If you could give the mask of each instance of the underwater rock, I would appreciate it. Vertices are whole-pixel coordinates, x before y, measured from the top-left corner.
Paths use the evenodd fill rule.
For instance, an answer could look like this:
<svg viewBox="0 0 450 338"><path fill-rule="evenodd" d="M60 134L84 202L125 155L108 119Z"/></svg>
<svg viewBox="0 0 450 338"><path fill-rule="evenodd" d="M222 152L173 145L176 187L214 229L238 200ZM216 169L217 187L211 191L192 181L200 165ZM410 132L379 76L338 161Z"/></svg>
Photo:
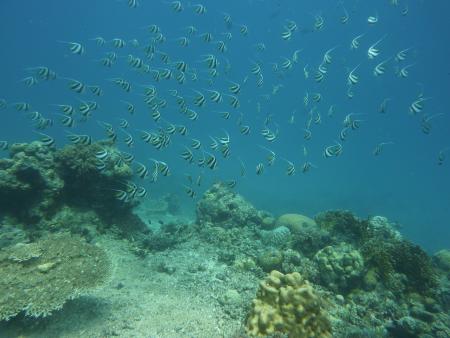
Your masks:
<svg viewBox="0 0 450 338"><path fill-rule="evenodd" d="M299 214L294 214L290 213L292 214L285 214L279 217L276 221L276 226L278 227L283 226L289 228L291 232L295 234L296 233L302 230L303 227L314 227L316 226L316 222L312 219L306 216Z"/></svg>
<svg viewBox="0 0 450 338"><path fill-rule="evenodd" d="M368 230L370 232L370 236L377 238L381 240L401 240L402 236L399 231L394 228L391 224L386 217L380 216L374 216L369 219Z"/></svg>
<svg viewBox="0 0 450 338"><path fill-rule="evenodd" d="M91 210L78 209L64 205L48 220L43 220L39 223L41 228L54 232L64 230L68 230L72 233L81 235L88 241L92 239L96 232L102 232L106 226L98 216L95 211Z"/></svg>
<svg viewBox="0 0 450 338"><path fill-rule="evenodd" d="M445 271L450 274L450 250L444 249L443 249L433 255L433 259L437 266L441 269Z"/></svg>
<svg viewBox="0 0 450 338"><path fill-rule="evenodd" d="M170 222L162 224L159 230L154 232L149 233L144 235L140 235L135 239L140 242L140 246L147 250L154 251L162 251L173 247L178 244L187 240L190 235L191 229L188 225L183 223Z"/></svg>
<svg viewBox="0 0 450 338"><path fill-rule="evenodd" d="M374 270L373 268L368 270L363 279L364 286L366 290L372 290L376 288L379 283L379 278L375 268Z"/></svg>
<svg viewBox="0 0 450 338"><path fill-rule="evenodd" d="M10 159L0 159L0 213L4 214L10 223L24 228L28 231L50 230L55 231L61 228L72 228L71 231L81 233L73 229L83 227L79 224L85 221L84 212L94 212L101 221L85 222L85 224L107 224L111 227L118 223L119 230L125 223L128 227L121 233L129 235L130 231L145 231L145 226L132 212L133 203L125 203L116 199L115 190L126 189L124 182L132 177L132 170L121 158L121 153L107 142L99 142L88 145L68 145L58 151L52 147L45 146L40 142L34 142L29 144L15 144L10 147ZM101 161L105 168L99 169L99 161L96 154L103 151L107 151L108 156Z"/></svg>
<svg viewBox="0 0 450 338"><path fill-rule="evenodd" d="M366 265L375 268L378 274L383 281L385 286L397 292L413 292L424 293L433 292L437 284L437 273L433 265L430 257L418 246L406 240L380 240L375 238L364 243L361 249ZM399 273L405 277L402 279Z"/></svg>
<svg viewBox="0 0 450 338"><path fill-rule="evenodd" d="M285 334L291 337L301 338L316 337L331 337L331 326L329 321L321 306L321 300L307 280L304 280L300 274L295 272L294 273L285 275L277 271L272 271L268 277L260 283L260 287L255 298L252 303L252 308L247 321L246 330L248 335L253 336L262 336L276 334Z"/></svg>
<svg viewBox="0 0 450 338"><path fill-rule="evenodd" d="M312 282L317 283L320 275L317 263L307 257L303 256L299 253L297 251L288 249L283 252L283 258L282 269L284 273L298 272L306 279Z"/></svg>
<svg viewBox="0 0 450 338"><path fill-rule="evenodd" d="M427 325L419 320L409 316L405 316L397 320L394 320L391 325L388 326L388 331L392 337L403 338L407 338L412 337L410 338L419 337L423 333L427 331Z"/></svg>
<svg viewBox="0 0 450 338"><path fill-rule="evenodd" d="M219 302L224 305L240 305L242 298L238 291L234 289L229 289L219 298Z"/></svg>
<svg viewBox="0 0 450 338"><path fill-rule="evenodd" d="M266 214L257 210L247 201L240 195L233 192L230 188L223 184L217 183L205 192L201 200L198 202L196 211L197 217L197 222L200 224L209 223L214 225L214 226L226 228L259 226L262 222L263 218L268 216Z"/></svg>
<svg viewBox="0 0 450 338"><path fill-rule="evenodd" d="M335 246L328 246L321 250L315 255L314 260L318 266L320 274L320 278L322 285L334 291L347 292L351 289L357 286L360 279L364 271L364 262L360 252L347 244L343 243Z"/></svg>
<svg viewBox="0 0 450 338"><path fill-rule="evenodd" d="M283 255L281 251L274 249L269 250L265 251L258 256L257 261L259 266L266 272L270 272L273 270L280 270L283 262Z"/></svg>
<svg viewBox="0 0 450 338"><path fill-rule="evenodd" d="M319 213L319 214L315 216L315 220L318 225L329 232L340 241L349 242L353 244L359 244L369 236L368 230L369 226L369 220L362 220L358 218L349 211L336 210Z"/></svg>
<svg viewBox="0 0 450 338"><path fill-rule="evenodd" d="M156 270L161 273L166 273L164 274L172 275L175 273L176 269L176 267L166 262L159 262L157 265Z"/></svg>
<svg viewBox="0 0 450 338"><path fill-rule="evenodd" d="M169 193L163 196L163 198L167 204L167 210L170 214L175 215L179 213L181 208L181 203L180 199L178 195L173 193Z"/></svg>
<svg viewBox="0 0 450 338"><path fill-rule="evenodd" d="M11 246L18 243L23 243L27 241L27 235L25 231L14 226L0 223L0 249L9 246Z"/></svg>
<svg viewBox="0 0 450 338"><path fill-rule="evenodd" d="M288 227L283 226L279 226L272 230L261 230L260 229L259 234L264 245L275 247L280 247L288 245L291 238L291 232Z"/></svg>
<svg viewBox="0 0 450 338"><path fill-rule="evenodd" d="M100 141L87 145L68 145L57 151L55 158L56 164L61 175L65 179L71 178L69 181L85 181L93 182L100 177L114 179L118 180L123 179L129 179L132 175L132 169L122 158L121 152L109 143ZM99 170L99 161L96 154L104 150L109 154L101 163L105 165L103 169Z"/></svg>
<svg viewBox="0 0 450 338"><path fill-rule="evenodd" d="M261 225L261 228L265 230L273 230L276 226L276 221L274 217L270 216L265 216L267 217L263 217Z"/></svg>
<svg viewBox="0 0 450 338"><path fill-rule="evenodd" d="M19 221L24 223L35 222L43 218L54 209L59 200L64 186L64 182L59 176L56 170L55 165L54 158L56 151L52 148L44 146L41 142L33 142L29 144L23 143L13 144L10 149L10 159L0 159L0 213L13 217Z"/></svg>
<svg viewBox="0 0 450 338"><path fill-rule="evenodd" d="M250 257L238 257L240 258L235 258L233 262L233 266L236 270L243 271L254 271L258 268L259 268L256 263L255 260Z"/></svg>
<svg viewBox="0 0 450 338"><path fill-rule="evenodd" d="M42 251L40 247L37 243L32 243L28 244L22 243L17 243L17 244L9 248L8 252L9 254L8 259L15 262L25 262L35 258L39 258L42 254Z"/></svg>
<svg viewBox="0 0 450 338"><path fill-rule="evenodd" d="M88 145L68 145L56 152L55 159L55 165L61 178L64 180L65 184L63 198L66 203L74 206L96 210L103 217L111 220L122 211L122 213L130 209L133 203L124 203L116 199L114 191L119 190L126 190L125 184L119 182L125 182L132 178L133 173L131 167L122 160L121 153L115 148L104 142L98 142ZM99 171L98 167L99 161L95 154L104 150L108 152L108 156L102 161L103 169Z"/></svg>
<svg viewBox="0 0 450 338"><path fill-rule="evenodd" d="M303 226L293 233L292 238L292 247L300 252L304 255L311 258L321 249L328 245L332 244L333 240L330 233L326 230L321 228L315 223L304 223Z"/></svg>
<svg viewBox="0 0 450 338"><path fill-rule="evenodd" d="M49 315L54 311L61 308L67 300L75 298L94 288L101 286L109 277L111 270L111 263L104 250L99 247L88 244L79 237L67 234L50 235L32 244L17 244L0 251L0 309L0 320L8 320L23 310L27 316L38 317L44 317Z"/></svg>

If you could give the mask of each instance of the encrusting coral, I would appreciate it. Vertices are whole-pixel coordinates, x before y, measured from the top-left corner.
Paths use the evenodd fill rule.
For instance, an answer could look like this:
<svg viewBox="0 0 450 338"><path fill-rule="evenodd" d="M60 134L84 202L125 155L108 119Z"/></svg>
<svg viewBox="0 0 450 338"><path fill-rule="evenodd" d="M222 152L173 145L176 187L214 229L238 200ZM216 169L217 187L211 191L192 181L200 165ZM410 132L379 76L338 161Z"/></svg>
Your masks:
<svg viewBox="0 0 450 338"><path fill-rule="evenodd" d="M23 310L27 316L38 317L46 317L53 311L61 308L68 299L73 299L94 288L101 286L109 277L111 270L111 263L105 251L99 247L88 244L79 237L66 234L51 235L34 243L26 244L20 243L0 250L0 320L7 320Z"/></svg>
<svg viewBox="0 0 450 338"><path fill-rule="evenodd" d="M251 336L264 336L278 333L285 334L291 338L309 338L316 337L324 338L331 337L331 325L326 315L321 306L321 300L307 280L304 280L300 274L296 272L285 275L277 271L272 271L268 277L260 283L260 287L257 293L256 299L253 300L252 308L247 323L246 332Z"/></svg>

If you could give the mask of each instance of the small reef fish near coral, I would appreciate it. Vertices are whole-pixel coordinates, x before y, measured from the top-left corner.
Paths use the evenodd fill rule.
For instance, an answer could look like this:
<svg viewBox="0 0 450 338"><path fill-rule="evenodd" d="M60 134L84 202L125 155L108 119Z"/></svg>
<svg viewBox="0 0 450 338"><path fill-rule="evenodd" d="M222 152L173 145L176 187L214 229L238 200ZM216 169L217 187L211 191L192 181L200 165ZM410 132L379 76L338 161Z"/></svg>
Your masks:
<svg viewBox="0 0 450 338"><path fill-rule="evenodd" d="M0 90L0 337L156 337L160 338L283 337L295 338L332 337L450 337L450 291L449 168L450 142L448 57L446 21L450 6L442 0L432 4L424 1L390 0L364 2L356 0L302 2L291 0L203 1L144 0L36 2L5 0L0 6L3 75ZM443 23L442 31L430 29L429 22Z"/></svg>

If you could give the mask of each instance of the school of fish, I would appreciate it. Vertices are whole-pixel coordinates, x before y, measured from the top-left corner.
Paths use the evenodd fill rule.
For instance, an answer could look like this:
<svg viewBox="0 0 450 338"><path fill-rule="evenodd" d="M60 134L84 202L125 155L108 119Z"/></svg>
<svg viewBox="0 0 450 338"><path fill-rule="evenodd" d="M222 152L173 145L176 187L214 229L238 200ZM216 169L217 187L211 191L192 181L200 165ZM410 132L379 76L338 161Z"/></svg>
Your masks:
<svg viewBox="0 0 450 338"><path fill-rule="evenodd" d="M147 36L145 40L98 36L90 37L83 41L55 41L72 57L80 57L110 71L111 75L100 84L92 83L86 79L57 73L50 65L40 65L27 68L21 81L26 88L38 86L47 81L57 81L74 95L73 102L49 103L49 113L34 111L32 102L10 102L5 98L0 99L0 109L12 109L27 116L39 141L45 146L54 147L56 142L51 129L60 126L65 129L68 143L83 146L95 142L94 137L82 131L85 124L94 124L104 133L104 137L121 149L121 162L132 166L136 177L156 184L161 177L172 176L172 162L179 161L201 168L202 175L185 173L186 181L181 187L191 199L196 197L204 176L220 170L222 161L233 161L236 165L236 174L225 181L232 188L250 172L262 176L275 165L281 166L288 177L307 172L319 167L310 161L308 142L319 134L324 119L343 117L341 127L324 147L321 156L325 159L339 157L344 151L350 135L365 127L365 114L389 114L389 105L395 98L395 94L382 100L378 108L352 112L338 112L338 104L326 100L331 89L326 86L332 68L337 66L335 60L359 53L359 62L345 65L348 74L340 80L345 90L345 100L351 100L364 91L364 84L390 74L406 81L417 66L414 56L415 47L407 46L394 51L385 47L390 34L384 34L374 41L368 41L367 33L373 26L382 25L382 18L376 13L366 18L353 39L325 48L321 59L312 59L306 56L309 47L294 39L299 34L316 34L319 40L322 31L332 24L349 25L353 19L342 2L338 2L339 22L328 22L326 17L320 14L311 17L311 22L297 22L289 17L278 21L279 39L287 45L279 57L267 62L264 56L272 42L253 39L251 25L234 22L230 14L209 11L206 4L192 4L185 1L164 1L165 9L174 16L181 15L192 18L193 25L179 28L180 36L166 36L164 27L151 23L145 28ZM282 81L288 76L298 78L306 92L291 95L297 107L286 119L277 112L266 112L267 103L287 88ZM444 113L427 114L425 107L431 97L425 95L423 87L419 87L419 92L411 94L409 107L405 106L404 112L417 118L422 132L429 135L434 121ZM302 142L298 157L288 158L286 154L278 154L272 147L287 128L294 128ZM118 200L126 202L149 195L145 186L129 181L120 189L112 191ZM122 116L110 120L98 119L96 111L101 109L100 97L115 102ZM249 142L261 160L249 164L244 157L233 155L233 147ZM187 62L183 52L199 41L207 46L209 53L197 55L197 62ZM216 129L208 127L203 135L195 135L190 126L201 123L205 115L214 115L217 122ZM253 47L254 55L241 55L239 60L229 59L228 52L243 42ZM196 24L198 16L211 16L217 23L216 32L204 31L201 26ZM372 154L379 157L387 148L395 147L395 140L388 139L373 145ZM146 159L132 152L136 142L147 143L153 150ZM106 148L95 154L98 171L105 168L104 162L110 155ZM150 3L142 4L137 0L126 0L126 5L133 10L146 10ZM179 147L178 157L166 161L162 155L168 147ZM440 150L437 155L437 165L443 165L450 146ZM133 124L134 115L147 115L148 124ZM123 94L120 98L107 95L111 87L118 87ZM126 66L130 75L120 72L120 76L113 73L118 64ZM7 150L12 141L0 139L0 150ZM400 17L408 15L409 7L404 5L398 12ZM234 64L247 68L246 72L235 73ZM388 0L395 11L401 6L397 0ZM247 141L250 134L260 136L258 142ZM260 115L262 123L257 125L251 116ZM242 110L244 101L247 108L249 101L253 108ZM370 74L362 70L362 66L371 68ZM137 75L141 77L139 82L132 80ZM92 61L92 55L100 55Z"/></svg>

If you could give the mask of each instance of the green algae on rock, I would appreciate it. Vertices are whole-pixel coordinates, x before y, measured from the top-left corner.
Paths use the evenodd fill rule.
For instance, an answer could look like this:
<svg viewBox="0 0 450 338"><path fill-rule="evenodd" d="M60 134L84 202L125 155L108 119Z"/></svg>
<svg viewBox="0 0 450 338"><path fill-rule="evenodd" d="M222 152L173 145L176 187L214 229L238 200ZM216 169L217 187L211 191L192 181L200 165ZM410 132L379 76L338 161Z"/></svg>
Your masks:
<svg viewBox="0 0 450 338"><path fill-rule="evenodd" d="M7 320L23 311L27 316L38 317L44 317L61 308L67 300L75 298L100 286L107 281L111 271L111 263L105 251L99 247L88 244L79 237L65 234L51 235L34 243L26 244L18 244L0 250L0 307L0 320Z"/></svg>

